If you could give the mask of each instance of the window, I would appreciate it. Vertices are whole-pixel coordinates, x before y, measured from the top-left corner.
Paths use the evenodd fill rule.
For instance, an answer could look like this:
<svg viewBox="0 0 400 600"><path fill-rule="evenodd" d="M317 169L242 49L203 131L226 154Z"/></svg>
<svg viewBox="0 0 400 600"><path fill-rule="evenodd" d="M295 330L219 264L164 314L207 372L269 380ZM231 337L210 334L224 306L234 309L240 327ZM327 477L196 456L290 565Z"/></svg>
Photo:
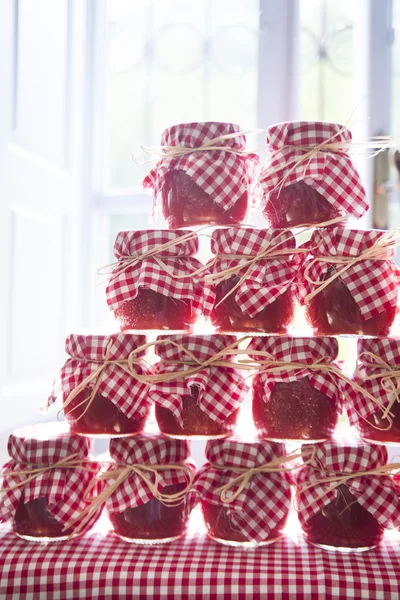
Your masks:
<svg viewBox="0 0 400 600"><path fill-rule="evenodd" d="M245 130L264 128L272 122L294 118L331 120L350 124L360 139L371 133L365 111L369 110L370 91L368 81L374 81L373 72L364 77L365 69L379 68L379 64L370 66L361 58L373 43L375 48L385 43L381 40L369 40L367 33L375 14L390 10L391 0L280 0L249 0L244 11L242 0L199 0L195 3L179 0L110 0L99 5L103 36L99 38L103 72L99 79L98 93L104 97L104 111L97 114L101 163L96 170L102 174L97 183L96 207L98 244L94 259L97 265L109 262L116 232L122 228L151 226L152 199L149 193L141 189L140 180L154 163L138 164L132 160L133 152L138 163L149 158L139 147L158 145L162 129L173 123L194 120L228 120L240 123ZM374 163L360 158L359 167L367 185ZM397 57L393 62L393 108L398 94ZM263 147L263 135L248 136L250 149ZM100 312L94 313L96 322L105 309L102 298L97 304ZM398 20L400 0L393 0L394 18ZM152 226L163 226L161 219ZM361 226L370 226L367 218Z"/></svg>

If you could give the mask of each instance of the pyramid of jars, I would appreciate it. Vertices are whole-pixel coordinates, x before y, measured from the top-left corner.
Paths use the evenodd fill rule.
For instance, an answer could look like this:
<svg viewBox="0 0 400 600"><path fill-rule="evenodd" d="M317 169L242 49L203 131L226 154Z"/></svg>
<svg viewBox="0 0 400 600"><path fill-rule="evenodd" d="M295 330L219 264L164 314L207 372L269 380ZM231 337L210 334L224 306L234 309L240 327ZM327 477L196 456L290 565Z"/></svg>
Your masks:
<svg viewBox="0 0 400 600"><path fill-rule="evenodd" d="M119 231L114 244L115 263L100 270L107 278L105 297L115 320L115 332L99 335L72 333L66 338L66 360L54 382L46 407L57 401L66 421L18 429L10 437L8 447L11 460L3 467L0 503L0 522L11 522L14 533L28 540L55 541L85 534L105 514L115 535L139 544L170 542L184 535L191 511L200 504L208 537L228 545L260 545L275 542L283 533L294 497L297 516L307 542L326 548L364 550L378 546L386 529L400 528L400 465L388 464L387 444L400 444L400 341L395 338L400 272L394 261L397 232L346 228L347 217L361 218L369 208L365 190L351 157L352 135L344 125L318 122L288 122L270 126L265 134L269 160L260 166L258 155L247 150L244 130L231 123L208 122L174 125L163 132L157 161L142 183L152 190L165 220L165 228ZM358 337L355 371L349 375L339 358L338 337ZM92 444L95 437L109 437L109 456L99 462L91 457ZM191 441L205 438L205 464L198 470L191 456ZM336 436L341 413L347 415L351 436ZM266 226L257 228L247 224L260 208Z"/></svg>

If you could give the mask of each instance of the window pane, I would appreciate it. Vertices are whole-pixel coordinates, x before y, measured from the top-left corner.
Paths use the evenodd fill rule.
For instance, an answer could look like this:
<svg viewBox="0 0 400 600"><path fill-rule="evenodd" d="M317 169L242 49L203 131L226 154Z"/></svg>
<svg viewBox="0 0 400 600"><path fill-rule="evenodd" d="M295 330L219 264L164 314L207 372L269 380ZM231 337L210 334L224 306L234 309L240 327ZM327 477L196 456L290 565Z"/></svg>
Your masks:
<svg viewBox="0 0 400 600"><path fill-rule="evenodd" d="M300 0L300 20L301 24L300 43L300 118L308 120L327 120L346 124L352 114L352 70L353 48L353 23L356 16L358 2L345 0Z"/></svg>
<svg viewBox="0 0 400 600"><path fill-rule="evenodd" d="M192 3L185 0L149 0L132 2L128 0L108 0L108 30L109 82L108 89L110 170L108 177L111 187L134 188L149 167L133 163L130 155L142 145L158 145L161 131L171 124L196 120L214 120L238 122L247 130L256 126L259 6L259 0L247 0L245 11L242 0L198 0Z"/></svg>

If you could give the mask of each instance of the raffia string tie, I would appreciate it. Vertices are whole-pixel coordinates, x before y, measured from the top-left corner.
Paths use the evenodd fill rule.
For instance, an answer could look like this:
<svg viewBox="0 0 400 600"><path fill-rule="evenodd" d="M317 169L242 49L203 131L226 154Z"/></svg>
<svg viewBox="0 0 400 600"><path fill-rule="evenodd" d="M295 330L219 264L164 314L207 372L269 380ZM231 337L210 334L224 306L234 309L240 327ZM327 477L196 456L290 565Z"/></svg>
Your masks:
<svg viewBox="0 0 400 600"><path fill-rule="evenodd" d="M390 419L391 411L395 401L400 402L400 368L395 369L388 363L371 352L363 352L359 354L359 359L365 356L370 358L375 362L372 364L368 364L368 368L373 368L376 372L370 375L360 372L359 367L356 368L356 376L363 379L364 382L378 380L380 380L380 384L385 393L392 395L386 407L382 409L382 419Z"/></svg>
<svg viewBox="0 0 400 600"><path fill-rule="evenodd" d="M97 271L99 275L109 275L109 280L111 281L129 268L137 265L142 261L150 258L155 260L159 266L171 276L179 279L180 278L187 277L187 275L179 276L170 271L170 270L160 258L166 250L196 238L198 233L199 232L191 231L173 240L153 247L146 252L132 256L124 256L119 258L117 262L111 263L100 268ZM176 256L172 255L167 257L170 258L176 259L185 258L185 256Z"/></svg>
<svg viewBox="0 0 400 600"><path fill-rule="evenodd" d="M136 359L135 355L142 351L145 346L133 350L126 359L122 359L110 360L110 354L113 343L112 339L107 346L105 357L104 361L99 361L78 357L71 356L70 358L80 361L95 363L99 362L98 367L77 386L71 391L63 403L59 412L66 412L66 410L77 396L88 387L93 386L89 396L68 411L70 415L79 408L84 405L85 407L82 413L78 416L74 416L74 420L78 420L82 418L90 407L100 387L104 371L111 365L117 365L133 378L138 380L139 376L135 371L134 365L138 365L143 364L143 359Z"/></svg>
<svg viewBox="0 0 400 600"><path fill-rule="evenodd" d="M234 362L225 357L246 354L246 350L240 350L238 347L240 343L251 338L251 336L247 336L235 341L203 362L189 350L180 344L170 339L160 340L150 343L154 346L162 344L170 344L181 351L188 356L189 360L169 360L161 359L162 365L181 365L184 369L165 373L159 373L152 375L145 375L141 376L137 373L135 376L137 380L145 383L152 384L168 381L173 381L186 378L203 370L210 367L224 367L234 369L254 370L254 367L250 365L243 365L238 362Z"/></svg>
<svg viewBox="0 0 400 600"><path fill-rule="evenodd" d="M304 277L311 285L315 286L314 290L305 297L305 302L308 302L349 269L359 262L368 260L375 261L393 261L392 257L389 255L389 251L400 244L400 229L393 229L386 232L369 248L354 257L338 256L325 255L321 256L315 256L305 268ZM316 263L326 263L330 265L343 265L330 277L323 281L315 281L309 276L309 272ZM324 243L322 239L320 243Z"/></svg>
<svg viewBox="0 0 400 600"><path fill-rule="evenodd" d="M192 486L194 478L194 474L193 470L190 466L182 464L168 464L152 465L134 464L132 465L113 465L113 468L100 474L92 484L93 488L97 483L113 479L113 480L104 490L94 497L90 496L90 489L88 489L86 498L90 503L88 507L73 521L68 524L69 528L73 524L77 523L74 533L79 532L83 528L96 512L104 506L106 502L125 481L129 476L133 474L137 475L150 490L152 494L159 502L168 507L178 506L184 502L187 495ZM160 482L159 473L169 470L178 471L184 474L187 480L186 486L178 492L167 494L159 490L159 484Z"/></svg>
<svg viewBox="0 0 400 600"><path fill-rule="evenodd" d="M325 491L316 498L317 501L341 485L346 483L352 479L371 476L379 476L392 475L400 469L400 463L393 463L391 464L383 465L374 469L363 471L358 471L347 473L336 473L307 482L297 484L297 494L300 490L302 492L313 487L324 484L333 484ZM330 473L325 470L314 465L310 467L316 471L323 473Z"/></svg>
<svg viewBox="0 0 400 600"><path fill-rule="evenodd" d="M132 155L133 161L137 164L145 164L155 159L161 160L172 157L177 157L200 152L213 151L220 151L238 155L236 156L246 157L254 153L251 152L220 145L222 142L246 135L265 132L263 129L256 129L256 130L236 132L229 134L219 136L212 139L197 147L173 146L166 146L150 147L140 146L141 150L152 157L150 160L140 162L135 159L135 154Z"/></svg>
<svg viewBox="0 0 400 600"><path fill-rule="evenodd" d="M258 366L258 374L267 374L278 375L291 370L296 371L300 371L307 370L317 372L321 372L329 376L336 385L340 379L365 397L376 404L381 411L385 410L380 401L353 380L343 374L335 365L328 363L324 363L324 357L313 363L307 363L283 361L276 360L273 355L264 351L249 350L252 355L262 358L261 360L248 360L238 361L239 369L244 365L253 365L253 369ZM386 431L391 428L393 414L388 410L387 415L389 422L389 426L384 428L375 425L360 415L366 422L376 429L382 431Z"/></svg>
<svg viewBox="0 0 400 600"><path fill-rule="evenodd" d="M247 486L250 480L253 476L261 474L282 473L287 473L299 468L309 463L314 459L316 448L312 447L301 451L292 453L288 455L276 458L268 463L253 468L237 467L225 465L211 464L212 468L223 471L238 473L239 475L214 491L220 494L221 503L229 504L237 499L238 497ZM283 467L284 464L300 458L307 458L307 460L292 467ZM238 488L234 493L231 489L239 484Z"/></svg>
<svg viewBox="0 0 400 600"><path fill-rule="evenodd" d="M313 159L320 153L330 153L347 155L351 150L360 149L373 149L369 156L372 158L384 150L394 146L394 144L390 137L384 136L372 137L368 141L359 143L352 141L334 141L338 137L348 128L344 126L329 138L321 143L313 147L288 144L272 152L272 155L280 153L286 150L299 153L285 163L285 169L290 166L285 176L280 179L277 184L269 193L273 193L278 188L278 195L284 186L286 181L290 176L300 165L304 165L303 177L304 177L308 167ZM259 181L261 182L282 171L282 166L275 169L263 169Z"/></svg>
<svg viewBox="0 0 400 600"><path fill-rule="evenodd" d="M283 230L274 238L267 242L257 254L253 255L244 255L217 253L213 259L207 264L208 268L212 267L221 260L236 260L241 261L236 265L204 276L205 281L213 284L217 284L247 267L245 273L241 276L239 280L225 296L216 304L215 309L241 286L249 276L255 264L261 260L273 260L299 253L304 254L308 250L300 248L280 248L286 240L281 238L286 235L286 230Z"/></svg>
<svg viewBox="0 0 400 600"><path fill-rule="evenodd" d="M97 473L97 469L92 466L93 462L85 459L77 459L78 454L75 453L64 458L54 463L35 468L31 468L19 471L2 471L2 478L9 477L23 478L13 486L0 488L0 493L3 493L15 490L28 484L45 473L57 469L79 469L94 473Z"/></svg>

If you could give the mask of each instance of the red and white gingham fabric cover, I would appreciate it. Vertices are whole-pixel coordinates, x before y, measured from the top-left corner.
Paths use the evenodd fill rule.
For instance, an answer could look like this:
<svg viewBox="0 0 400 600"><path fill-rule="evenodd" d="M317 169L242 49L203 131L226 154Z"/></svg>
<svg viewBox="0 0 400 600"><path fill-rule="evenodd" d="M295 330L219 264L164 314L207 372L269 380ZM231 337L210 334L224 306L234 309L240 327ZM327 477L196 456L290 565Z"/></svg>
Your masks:
<svg viewBox="0 0 400 600"><path fill-rule="evenodd" d="M207 271L194 275L195 271L203 266L194 256L199 250L198 239L195 233L170 230L126 230L118 233L114 247L114 254L120 264L130 258L141 257L158 246L174 241L192 234L193 238L187 239L164 250L155 256L165 265L165 269L152 257L147 257L121 271L118 275L111 275L106 290L107 303L110 309L114 311L127 301L136 298L140 288L150 289L163 295L179 300L191 302L192 308L197 314L208 315L213 307L215 295L212 287L204 282L204 276Z"/></svg>
<svg viewBox="0 0 400 600"><path fill-rule="evenodd" d="M358 306L364 319L372 318L390 307L396 306L398 298L398 291L400 283L400 271L392 259L394 255L394 248L388 248L387 260L360 260L348 268L339 278L344 282ZM304 261L301 272L298 289L300 302L304 303L305 297L314 290L315 286L304 279L305 270L314 257L357 257L363 252L372 247L385 232L376 230L355 230L338 228L314 230L311 240L307 243L311 250L308 258ZM314 281L322 281L332 263L328 262L316 262L308 271L309 278ZM339 264L335 266L339 271L343 266Z"/></svg>
<svg viewBox="0 0 400 600"><path fill-rule="evenodd" d="M274 544L259 547L254 551L220 544L209 539L195 510L187 535L170 544L146 545L128 544L110 532L94 531L82 537L59 544L29 544L15 536L6 524L0 527L0 597L5 600L133 600L220 600L225 599L248 600L397 600L400 596L399 559L400 534L393 532L385 537L381 546L368 552L329 552L306 543L302 536L284 536Z"/></svg>
<svg viewBox="0 0 400 600"><path fill-rule="evenodd" d="M183 426L182 409L182 396L190 394L192 385L199 389L199 407L213 420L221 423L240 406L248 389L243 376L234 368L219 366L209 366L196 373L180 379L156 383L151 386L149 394L152 401L170 410ZM205 361L236 341L236 337L231 335L216 334L211 336L195 335L182 335L160 336L156 340L164 342L156 346L156 353L161 359L155 366L157 374L168 373L190 369L194 366L191 358L180 348L173 344L179 344L192 353L198 360ZM178 361L182 364L164 364L163 361ZM230 360L230 356L224 356L221 360Z"/></svg>
<svg viewBox="0 0 400 600"><path fill-rule="evenodd" d="M260 230L248 227L238 228L217 229L212 233L211 250L214 254L225 254L242 255L246 257L255 256L271 243L271 247L275 246L277 250L286 250L288 254L280 258L262 259L253 264L245 280L235 291L235 300L242 312L253 318L268 305L275 301L279 296L291 288L298 269L297 255L291 255L290 250L294 249L296 245L295 239L291 231ZM222 258L209 268L212 274L237 266L245 261ZM248 271L250 265L246 265L233 275L241 277ZM230 274L228 278L234 276Z"/></svg>
<svg viewBox="0 0 400 600"><path fill-rule="evenodd" d="M360 440L349 441L339 440L315 444L315 454L311 463L294 472L294 476L296 483L296 499L299 519L302 524L306 523L310 518L330 503L335 501L338 494L337 482L319 484L318 480L329 477L361 471L369 471L387 464L388 453L385 447L377 445L366 445ZM368 475L349 479L345 484L361 505L372 514L382 526L389 529L400 525L400 507L394 483L389 475ZM312 487L302 490L298 485L316 482ZM304 444L303 449L311 446Z"/></svg>
<svg viewBox="0 0 400 600"><path fill-rule="evenodd" d="M187 440L171 439L155 434L142 434L133 438L114 438L110 440L110 454L117 466L123 467L129 465L144 465L149 466L156 465L179 464L187 465L194 469L193 463L189 460L190 454L190 444ZM108 511L114 513L120 513L127 509L147 503L154 498L152 491L140 476L132 472L121 484L113 494L107 499L106 504ZM157 472L158 491L162 491L165 486L188 483L187 475L182 471L171 469ZM146 472L146 476L156 483L155 478L150 472ZM109 471L111 474L114 466L109 466ZM111 484L113 478L106 481Z"/></svg>
<svg viewBox="0 0 400 600"><path fill-rule="evenodd" d="M389 365L393 369L400 370L400 339L359 339L357 350L358 355L357 362L357 372L353 380L378 401L374 402L357 391L350 384L345 384L344 389L347 405L348 414L351 424L355 425L359 424L363 416L366 420L373 414L379 411L378 403L385 407L390 403L393 394L389 391L391 387L387 381L388 392L382 385L382 379L378 377L367 381L365 377L386 373L387 369L371 356L363 353L371 353ZM393 382L397 386L396 377ZM357 413L361 414L361 418Z"/></svg>
<svg viewBox="0 0 400 600"><path fill-rule="evenodd" d="M335 207L341 208L344 213L359 218L368 210L369 206L366 198L366 194L359 175L350 157L346 151L335 152L331 150L320 151L312 157L305 160L296 166L296 162L313 148L323 143L351 142L352 138L351 132L341 125L333 123L319 122L298 121L280 123L267 128L267 142L271 155L270 161L263 168L260 175L260 181L267 200L269 194L279 191L281 184L283 188L301 181L313 188Z"/></svg>
<svg viewBox="0 0 400 600"><path fill-rule="evenodd" d="M0 473L2 480L1 488L11 488L30 475L25 471L54 464L72 455L76 455L75 460L87 460L91 451L92 443L90 439L72 434L65 423L48 423L39 425L17 429L8 439L8 450L11 460L4 465ZM0 493L0 523L13 519L20 501L27 502L43 497L48 498L47 509L56 520L65 526L72 520L81 514L88 504L84 499L84 494L94 478L97 471L101 466L97 463L89 461L80 468L54 468L43 473L25 485ZM98 517L98 512L89 522L82 531L88 531ZM24 472L20 475L6 475L11 472ZM92 493L97 493L94 487Z"/></svg>
<svg viewBox="0 0 400 600"><path fill-rule="evenodd" d="M338 341L334 338L309 338L280 336L282 337L256 337L252 339L247 349L249 356L254 360L269 360L269 358L255 355L252 351L263 351L271 354L271 360L295 363L304 363L312 365L317 363L331 365L339 369L339 365L334 362L338 354ZM264 386L265 393L264 400L268 401L276 383L297 381L307 376L310 383L314 388L327 396L340 407L341 403L340 381L335 374L330 375L326 372L313 370L305 368L299 369L290 369L276 373L261 372L269 367L261 364L259 377Z"/></svg>
<svg viewBox="0 0 400 600"><path fill-rule="evenodd" d="M154 189L155 198L159 195L165 183L166 174L172 170L182 170L219 206L224 210L231 209L245 192L248 191L255 177L255 169L259 161L259 156L254 153L246 153L246 138L240 127L236 124L212 122L198 123L194 122L176 125L166 129L162 134L161 143L162 147L172 147L179 146L187 148L197 148L218 137L239 133L240 135L228 139L217 141L215 145L235 150L238 154L232 152L220 150L211 150L199 151L179 156L167 156L161 159L143 180L143 187Z"/></svg>
<svg viewBox="0 0 400 600"><path fill-rule="evenodd" d="M71 334L66 339L65 349L69 357L66 361L53 385L52 392L47 401L47 407L54 403L61 391L64 399L106 360L107 349L110 344L108 360L115 361L128 358L131 352L136 359L143 358L146 352L142 350L136 353L135 351L146 343L146 336L128 333L119 333L108 335L93 335ZM138 381L119 365L115 363L108 365L101 374L98 392L119 408L128 418L132 418L136 415L144 415L149 407L148 392L148 385ZM143 360L142 364L135 364L131 366L138 375L146 375L151 371L148 366ZM86 388L90 389L95 385L96 379Z"/></svg>
<svg viewBox="0 0 400 600"><path fill-rule="evenodd" d="M257 438L251 441L246 441L235 436L227 439L211 440L207 442L205 454L208 462L197 472L193 488L189 495L189 502L195 503L202 500L218 506L227 508L227 515L235 529L241 531L249 541L253 541L257 543L264 541L271 537L272 532L289 513L291 501L290 492L290 485L285 473L257 473L252 475L247 485L234 501L225 505L221 500L221 492L214 491L238 477L240 473L230 470L230 466L250 469L264 465L285 454L283 444L268 442ZM227 493L228 498L240 488L237 482Z"/></svg>

